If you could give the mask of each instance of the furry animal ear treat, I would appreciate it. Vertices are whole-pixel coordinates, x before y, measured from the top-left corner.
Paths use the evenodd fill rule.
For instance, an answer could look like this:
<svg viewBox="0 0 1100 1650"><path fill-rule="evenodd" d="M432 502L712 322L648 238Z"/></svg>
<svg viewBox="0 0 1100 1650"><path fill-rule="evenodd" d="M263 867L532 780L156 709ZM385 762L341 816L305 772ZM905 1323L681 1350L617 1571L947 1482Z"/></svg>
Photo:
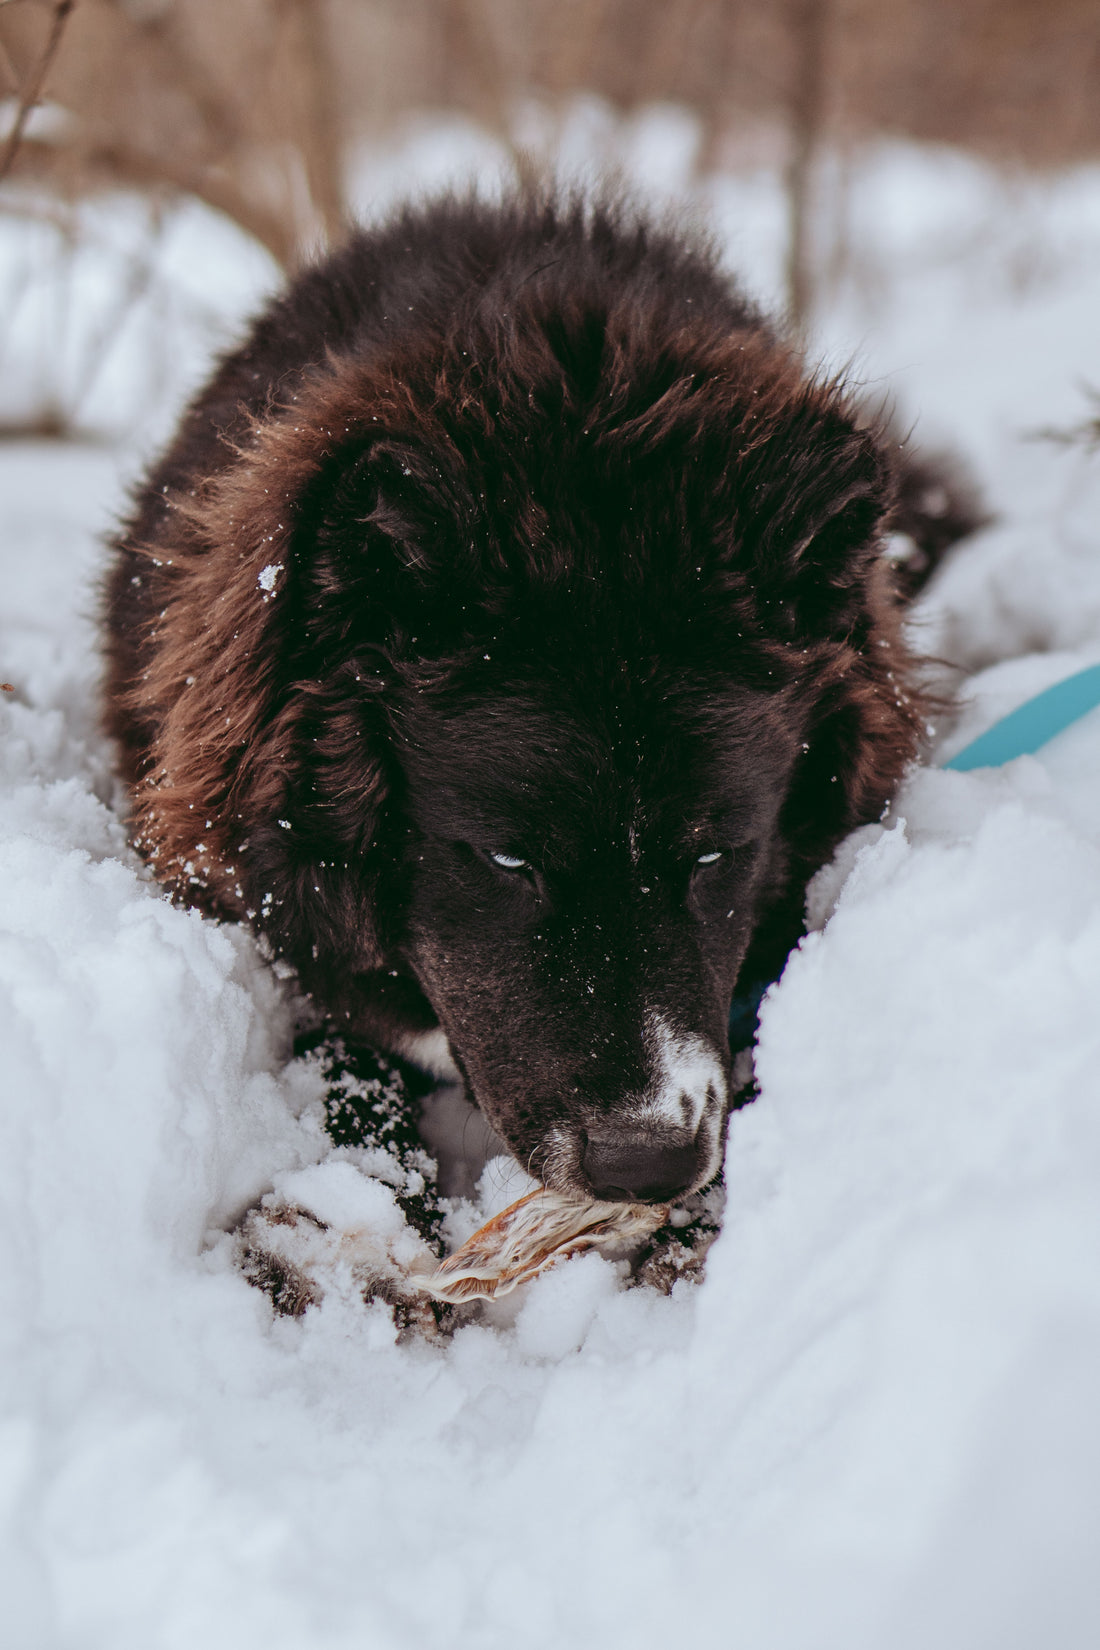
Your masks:
<svg viewBox="0 0 1100 1650"><path fill-rule="evenodd" d="M544 1187L526 1195L489 1220L431 1274L414 1276L412 1282L436 1301L457 1304L477 1298L495 1298L507 1294L562 1259L593 1248L612 1249L634 1245L651 1236L669 1218L670 1206L573 1200Z"/></svg>
<svg viewBox="0 0 1100 1650"><path fill-rule="evenodd" d="M402 1220L395 1201L386 1189L360 1176L348 1163L330 1160L321 1200L329 1217L273 1193L246 1216L237 1233L238 1260L249 1279L269 1293L278 1310L295 1316L321 1300L331 1287L351 1287L366 1299L382 1299L397 1310L399 1326L433 1334L440 1325L440 1309L505 1296L561 1260L596 1247L616 1257L635 1250L669 1220L670 1206L599 1202L569 1198L541 1186L484 1223L457 1251L435 1267L429 1245ZM358 1208L368 1193L374 1194L375 1209ZM358 1183L359 1197L348 1198L348 1179Z"/></svg>

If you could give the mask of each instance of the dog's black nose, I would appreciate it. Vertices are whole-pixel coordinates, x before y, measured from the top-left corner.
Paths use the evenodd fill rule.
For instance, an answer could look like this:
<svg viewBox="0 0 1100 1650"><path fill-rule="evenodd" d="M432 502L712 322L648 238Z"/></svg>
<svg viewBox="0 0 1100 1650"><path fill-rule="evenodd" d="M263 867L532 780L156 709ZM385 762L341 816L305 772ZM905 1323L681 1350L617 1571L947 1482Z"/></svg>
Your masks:
<svg viewBox="0 0 1100 1650"><path fill-rule="evenodd" d="M694 1140L679 1137L672 1141L640 1139L627 1133L604 1135L589 1134L583 1156L583 1167L596 1198L610 1201L665 1202L685 1191L695 1178L699 1165L699 1157Z"/></svg>

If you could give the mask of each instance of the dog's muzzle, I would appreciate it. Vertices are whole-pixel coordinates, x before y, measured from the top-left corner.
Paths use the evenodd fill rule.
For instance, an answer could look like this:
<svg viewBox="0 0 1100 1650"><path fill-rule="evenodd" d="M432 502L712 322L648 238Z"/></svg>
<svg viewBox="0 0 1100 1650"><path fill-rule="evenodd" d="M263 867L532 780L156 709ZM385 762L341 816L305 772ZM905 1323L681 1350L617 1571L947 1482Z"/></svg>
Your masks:
<svg viewBox="0 0 1100 1650"><path fill-rule="evenodd" d="M709 1165L712 1141L710 1129L699 1130L703 1140L684 1131L641 1138L620 1128L608 1133L588 1133L580 1163L595 1198L603 1201L668 1202L698 1184L701 1172Z"/></svg>
<svg viewBox="0 0 1100 1650"><path fill-rule="evenodd" d="M679 1030L659 1011L648 1014L644 1039L650 1079L644 1089L627 1097L615 1113L588 1119L579 1167L595 1198L607 1201L665 1202L704 1185L718 1172L728 1092L725 1072L714 1048L697 1034Z"/></svg>

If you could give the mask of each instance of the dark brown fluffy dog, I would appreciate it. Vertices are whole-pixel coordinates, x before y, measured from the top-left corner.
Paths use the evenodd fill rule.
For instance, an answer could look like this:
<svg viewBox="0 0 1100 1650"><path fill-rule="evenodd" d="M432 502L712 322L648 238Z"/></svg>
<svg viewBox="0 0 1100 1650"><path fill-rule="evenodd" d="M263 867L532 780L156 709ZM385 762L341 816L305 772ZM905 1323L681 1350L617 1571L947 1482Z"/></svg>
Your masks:
<svg viewBox="0 0 1100 1650"><path fill-rule="evenodd" d="M894 458L836 385L808 379L800 359L727 283L708 249L613 207L517 199L502 206L446 201L356 238L272 305L192 407L118 545L107 602L109 719L132 791L134 838L159 877L189 903L262 930L336 1025L443 1072L457 1066L471 1096L525 1167L560 1190L661 1201L705 1184L718 1170L730 1091L727 1017L738 980L772 977L797 935L805 881L853 826L878 817L921 742L924 714L881 536L898 504Z"/></svg>

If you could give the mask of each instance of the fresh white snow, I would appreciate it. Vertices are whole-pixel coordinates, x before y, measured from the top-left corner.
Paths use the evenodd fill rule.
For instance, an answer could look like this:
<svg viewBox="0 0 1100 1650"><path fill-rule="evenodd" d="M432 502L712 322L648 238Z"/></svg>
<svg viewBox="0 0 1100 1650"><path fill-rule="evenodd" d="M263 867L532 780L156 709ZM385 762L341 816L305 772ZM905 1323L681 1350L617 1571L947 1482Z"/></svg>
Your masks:
<svg viewBox="0 0 1100 1650"><path fill-rule="evenodd" d="M275 1183L357 1210L379 1200L322 1164L315 1075L289 1058L290 998L246 936L167 905L127 848L108 753L96 730L95 582L142 436L119 447L0 445L0 681L0 842L0 1579L5 1643L21 1650L475 1650L692 1645L769 1650L1093 1650L1100 1626L1100 711L1004 771L914 773L888 818L847 843L810 889L811 933L764 1005L757 1065L763 1093L730 1128L727 1220L700 1288L623 1292L613 1265L590 1254L546 1274L496 1326L467 1326L447 1345L397 1344L388 1312L335 1291L300 1321L279 1320L232 1268L227 1229ZM969 453L1001 518L945 575L915 619L923 643L967 672L963 714L941 733L947 755L1034 691L1100 657L1100 459L1028 438L1030 431L1083 418L1082 380L1100 381L1095 292L1100 256L1100 172L1010 189L960 157L884 149L856 175L851 208L863 284L847 282L822 318L819 341L926 430ZM710 188L720 228L766 290L774 275L779 213L764 176ZM226 242L195 217L191 258ZM496 1166L485 1209L518 1197ZM1017 269L1031 226L1035 268Z"/></svg>

